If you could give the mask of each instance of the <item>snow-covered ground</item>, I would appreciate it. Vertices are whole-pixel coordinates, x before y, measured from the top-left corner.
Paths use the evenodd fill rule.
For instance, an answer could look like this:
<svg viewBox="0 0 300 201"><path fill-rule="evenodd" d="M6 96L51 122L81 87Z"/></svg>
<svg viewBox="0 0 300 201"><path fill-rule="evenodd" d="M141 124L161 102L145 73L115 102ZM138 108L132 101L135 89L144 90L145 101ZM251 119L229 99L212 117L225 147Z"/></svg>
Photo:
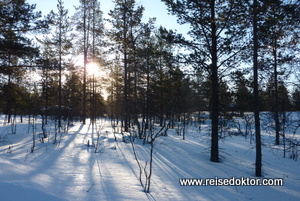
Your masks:
<svg viewBox="0 0 300 201"><path fill-rule="evenodd" d="M161 136L155 141L153 171L151 182L151 193L145 194L139 180L139 169L134 157L131 143L123 143L121 134L116 133L117 141L115 141L113 131L109 120L102 120L97 123L100 135L97 154L93 146L88 147L87 143L96 144L97 134L95 126L90 124L84 125L77 123L66 133L61 135L57 143L53 144L51 140L45 139L45 143L41 143L37 134L35 151L31 153L33 130L25 123L17 123L16 134L11 134L11 126L1 123L0 132L0 201L44 201L67 200L73 201L126 200L210 200L275 200L300 200L300 161L295 161L288 158L283 158L283 151L273 146L263 146L263 172L264 178L280 178L284 180L283 186L180 186L179 178L238 178L245 177L254 178L255 146L241 136L228 137L224 140L220 140L220 163L213 163L209 161L210 153L210 141L204 126L200 133L197 128L192 126L187 131L186 140L182 140L182 136L177 136L175 130L170 129L167 136ZM142 141L136 141L135 146L142 165L148 160L150 145L142 145ZM40 132L37 127L34 132ZM99 129L100 123L103 129Z"/></svg>

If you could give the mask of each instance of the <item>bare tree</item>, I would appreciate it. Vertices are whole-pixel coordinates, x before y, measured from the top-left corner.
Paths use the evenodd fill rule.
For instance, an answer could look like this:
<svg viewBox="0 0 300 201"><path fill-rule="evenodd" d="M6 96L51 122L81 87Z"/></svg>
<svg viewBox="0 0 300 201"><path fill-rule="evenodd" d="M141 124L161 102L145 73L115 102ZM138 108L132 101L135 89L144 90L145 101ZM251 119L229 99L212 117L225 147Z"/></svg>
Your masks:
<svg viewBox="0 0 300 201"><path fill-rule="evenodd" d="M163 125L157 132L154 125L154 122L152 121L149 128L148 136L148 144L150 145L149 154L149 159L145 160L145 164L143 165L138 155L138 153L135 147L135 140L137 137L136 133L134 130L130 132L130 140L132 147L134 156L139 168L139 180L143 188L145 193L150 193L151 180L153 172L154 148L155 148L154 143L157 138L162 135L165 135L168 129L168 126L165 121ZM144 179L142 178L144 175Z"/></svg>

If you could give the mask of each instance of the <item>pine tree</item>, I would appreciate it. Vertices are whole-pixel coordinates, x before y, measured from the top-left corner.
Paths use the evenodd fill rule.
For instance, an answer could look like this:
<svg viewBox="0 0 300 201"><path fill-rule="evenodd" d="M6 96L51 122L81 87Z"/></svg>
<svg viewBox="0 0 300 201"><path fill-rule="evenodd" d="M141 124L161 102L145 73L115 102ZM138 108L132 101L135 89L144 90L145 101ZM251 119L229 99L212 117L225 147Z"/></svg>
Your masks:
<svg viewBox="0 0 300 201"><path fill-rule="evenodd" d="M272 0L265 2L263 8L261 8L265 11L261 14L262 22L259 27L259 40L262 47L264 47L264 54L262 57L264 63L263 64L266 71L268 70L272 72L274 92L274 102L272 111L274 112L275 128L276 137L275 142L276 145L279 145L280 132L279 111L279 107L280 105L278 101L279 97L278 92L278 84L280 76L284 75L286 80L292 70L290 65L288 68L287 66L294 58L294 51L297 44L298 37L297 33L299 29L299 25L297 21L299 20L299 13L297 10L297 5L293 2L285 2L281 0Z"/></svg>
<svg viewBox="0 0 300 201"><path fill-rule="evenodd" d="M249 111L247 112L253 111L253 106L252 101L253 97L251 92L249 89L250 84L248 80L244 77L243 72L239 71L237 71L233 73L233 79L236 87L235 90L235 104L236 109L240 112L240 115L244 115L244 112Z"/></svg>
<svg viewBox="0 0 300 201"><path fill-rule="evenodd" d="M81 35L81 36L78 42L78 47L81 49L77 51L83 54L83 83L82 120L83 124L87 123L86 122L87 110L87 64L90 62L99 63L100 58L98 57L101 52L99 48L103 47L102 46L101 38L102 38L104 31L104 27L102 15L102 12L100 8L100 3L96 0L80 0L80 6L76 7L76 11L74 15L74 19L76 22L76 29Z"/></svg>
<svg viewBox="0 0 300 201"><path fill-rule="evenodd" d="M41 19L41 12L35 12L36 5L31 5L27 3L23 0L4 0L0 2L0 18L1 22L0 31L0 61L1 67L7 67L5 68L1 68L2 72L9 75L13 71L11 67L15 67L30 66L26 63L27 59L37 56L38 52L36 48L35 49L31 43L31 40L24 35L29 32L45 30L47 27L48 29L47 21Z"/></svg>
<svg viewBox="0 0 300 201"><path fill-rule="evenodd" d="M292 101L293 111L300 111L300 91L298 87L295 87L295 88L292 93Z"/></svg>
<svg viewBox="0 0 300 201"><path fill-rule="evenodd" d="M0 2L0 62L0 72L3 78L7 80L7 85L13 86L15 82L19 84L19 80L23 77L25 70L21 67L29 67L36 66L29 63L34 61L38 54L38 49L33 46L30 39L29 40L25 34L32 32L36 32L44 30L48 27L46 20L41 20L41 12L35 12L36 5L31 5L27 3L23 0L4 0ZM12 103L7 103L6 110L5 112L9 115L8 121L10 121L11 105Z"/></svg>
<svg viewBox="0 0 300 201"><path fill-rule="evenodd" d="M117 49L123 57L122 63L123 67L123 80L124 84L123 91L123 115L124 127L125 131L128 131L130 119L130 113L132 113L130 110L130 94L134 94L137 92L130 93L130 89L132 86L131 78L131 74L134 73L135 75L133 79L137 79L136 76L136 64L135 60L137 35L139 34L138 28L141 27L141 20L143 15L144 7L142 6L137 6L136 8L135 0L114 0L115 5L114 10L111 10L109 14L112 19L110 21L113 27L109 34L110 37L117 47ZM133 85L135 91L136 84L136 80Z"/></svg>
<svg viewBox="0 0 300 201"><path fill-rule="evenodd" d="M218 134L219 114L219 98L220 70L234 67L240 60L238 56L240 52L244 49L246 45L243 40L241 40L245 32L243 20L244 22L244 9L245 1L235 1L213 0L208 1L190 0L162 0L168 7L171 13L178 16L178 22L181 24L190 24L191 28L189 35L194 39L191 41L181 41L183 44L188 45L193 52L190 56L190 61L199 68L205 69L210 78L212 91L211 96L212 125L211 136L211 162L219 162Z"/></svg>
<svg viewBox="0 0 300 201"><path fill-rule="evenodd" d="M47 47L44 54L49 61L53 63L57 63L58 77L58 103L57 101L58 109L58 127L61 128L62 110L62 78L63 70L66 65L66 59L63 58L69 53L72 46L70 33L72 29L70 25L70 20L68 16L68 10L64 8L63 1L59 0L57 2L57 14L52 10L50 14L51 23L50 23L53 33L50 37L47 36L39 40L42 45Z"/></svg>
<svg viewBox="0 0 300 201"><path fill-rule="evenodd" d="M262 170L261 172L262 165L262 161L261 140L260 119L259 114L260 116L260 105L259 94L258 73L258 52L259 48L258 43L258 14L260 9L259 8L258 2L259 1L255 0L253 2L252 14L253 30L253 80L254 78L253 85L253 93L254 99L253 97L254 109L255 128L256 144L256 155L255 170L255 174L258 178L262 176Z"/></svg>

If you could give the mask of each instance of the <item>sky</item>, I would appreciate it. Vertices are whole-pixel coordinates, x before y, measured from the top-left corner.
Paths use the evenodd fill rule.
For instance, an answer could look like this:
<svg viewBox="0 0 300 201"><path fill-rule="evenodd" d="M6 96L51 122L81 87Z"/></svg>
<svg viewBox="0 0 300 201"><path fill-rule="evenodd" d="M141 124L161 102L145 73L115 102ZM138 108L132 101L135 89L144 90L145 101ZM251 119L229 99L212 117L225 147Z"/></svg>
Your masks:
<svg viewBox="0 0 300 201"><path fill-rule="evenodd" d="M143 5L145 8L143 19L144 22L148 22L149 18L156 17L156 22L155 26L157 27L162 26L168 29L177 30L177 32L182 34L186 36L187 30L188 32L189 26L187 25L178 25L176 16L168 15L167 6L160 0L136 0L136 5ZM25 0L30 4L36 4L36 11L41 11L43 16L48 14L52 11L57 12L57 0ZM110 10L113 10L114 6L113 0L98 0L100 3L100 7L104 15L103 18L109 18L108 14ZM74 14L75 10L74 6L79 6L79 0L64 0L64 6L69 12L70 18ZM103 94L105 98L107 95L104 91ZM81 64L84 62L78 62ZM100 69L99 72L103 72Z"/></svg>
<svg viewBox="0 0 300 201"><path fill-rule="evenodd" d="M156 17L157 20L156 23L157 28L161 25L166 28L176 30L180 33L185 35L188 30L188 25L180 25L176 22L177 18L174 16L168 14L167 8L165 4L159 0L136 0L136 5L142 5L145 7L144 16L144 22L148 21L149 18ZM36 11L42 11L42 15L46 15L52 10L56 11L57 0L27 0L28 3L32 4L36 4ZM99 0L101 3L101 9L104 14L104 18L108 18L108 12L114 8L114 3L110 0ZM64 5L69 11L71 15L74 13L74 6L79 4L79 0L64 0Z"/></svg>

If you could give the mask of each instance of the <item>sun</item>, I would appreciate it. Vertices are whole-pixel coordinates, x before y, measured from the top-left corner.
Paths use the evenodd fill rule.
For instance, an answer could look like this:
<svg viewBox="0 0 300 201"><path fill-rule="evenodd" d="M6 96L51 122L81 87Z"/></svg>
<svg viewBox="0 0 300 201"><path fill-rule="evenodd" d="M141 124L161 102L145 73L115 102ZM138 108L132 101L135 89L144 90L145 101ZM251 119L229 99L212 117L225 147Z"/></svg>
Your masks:
<svg viewBox="0 0 300 201"><path fill-rule="evenodd" d="M97 75L99 72L99 66L96 64L98 63L92 62L90 63L89 63L86 65L87 73L91 75Z"/></svg>
<svg viewBox="0 0 300 201"><path fill-rule="evenodd" d="M88 62L86 65L86 67L87 79L91 80L95 79L96 82L98 82L98 86L102 86L98 89L101 90L102 97L106 100L109 94L108 93L106 89L109 78L110 80L109 70L108 70L102 65L101 65L97 62ZM74 60L75 66L76 66L83 69L83 56L76 56Z"/></svg>
<svg viewBox="0 0 300 201"><path fill-rule="evenodd" d="M108 76L105 74L107 73L103 71L103 69L101 70L99 65L98 64L94 62L89 62L91 63L87 63L86 67L87 73L88 75L98 77L104 77Z"/></svg>
<svg viewBox="0 0 300 201"><path fill-rule="evenodd" d="M99 83L99 80L102 86L106 85L104 80L106 80L110 77L109 76L108 72L104 69L98 64L94 62L89 62L91 63L87 63L86 67L87 73L88 76L92 76L94 80L94 77ZM105 100L107 100L108 94L105 88L103 88L102 87L101 92Z"/></svg>

